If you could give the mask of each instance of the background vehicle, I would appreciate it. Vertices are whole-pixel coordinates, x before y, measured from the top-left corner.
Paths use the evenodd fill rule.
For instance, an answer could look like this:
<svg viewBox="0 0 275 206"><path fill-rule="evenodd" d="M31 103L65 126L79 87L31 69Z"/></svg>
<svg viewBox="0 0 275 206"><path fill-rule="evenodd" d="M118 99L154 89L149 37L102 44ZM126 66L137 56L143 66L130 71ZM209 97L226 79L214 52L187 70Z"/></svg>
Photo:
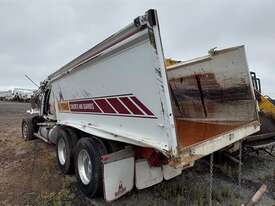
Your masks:
<svg viewBox="0 0 275 206"><path fill-rule="evenodd" d="M14 88L12 93L13 95L12 94L12 99L13 101L17 101L26 102L30 100L34 92L34 90L32 89L16 88Z"/></svg>
<svg viewBox="0 0 275 206"><path fill-rule="evenodd" d="M12 90L8 90L6 91L0 91L0 100L3 100L1 101L6 100L12 97Z"/></svg>
<svg viewBox="0 0 275 206"><path fill-rule="evenodd" d="M219 51L201 58L200 62L205 63L203 67L195 67L193 62L178 63L166 69L164 60L156 10L148 10L144 16L138 17L129 25L78 57L51 75L41 85L32 102L39 107L39 115L33 113L33 117L24 119L22 123L23 138L27 140L37 137L56 144L56 151L58 163L61 169L65 173L75 172L81 190L87 195L92 197L103 192L106 200L110 201L118 198L132 189L134 184L139 190L148 187L181 174L182 170L193 165L196 160L230 145L259 130L259 125L254 92L250 79L243 46Z"/></svg>
<svg viewBox="0 0 275 206"><path fill-rule="evenodd" d="M11 101L28 102L30 100L34 92L34 90L33 89L15 88L7 91L0 91L0 99L3 100Z"/></svg>

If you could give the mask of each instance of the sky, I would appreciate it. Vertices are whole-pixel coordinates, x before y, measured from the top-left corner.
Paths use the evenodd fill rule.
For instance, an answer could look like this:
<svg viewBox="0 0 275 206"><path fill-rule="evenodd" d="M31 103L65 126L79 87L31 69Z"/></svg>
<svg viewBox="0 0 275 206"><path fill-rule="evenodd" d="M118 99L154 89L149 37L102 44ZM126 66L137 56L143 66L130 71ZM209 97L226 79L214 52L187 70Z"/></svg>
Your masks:
<svg viewBox="0 0 275 206"><path fill-rule="evenodd" d="M180 60L186 60L207 54L208 49L215 47L222 48L240 45L245 45L248 63L251 71L255 71L261 79L263 93L275 98L275 45L275 1L271 0L228 0L181 0L177 1L169 0L142 0L136 1L122 0L14 0L0 0L0 90L16 87L34 88L33 84L25 78L24 74L29 75L37 84L49 75L79 55L127 25L132 22L135 17L143 15L145 11L152 8L157 9L159 18L162 41L165 56Z"/></svg>

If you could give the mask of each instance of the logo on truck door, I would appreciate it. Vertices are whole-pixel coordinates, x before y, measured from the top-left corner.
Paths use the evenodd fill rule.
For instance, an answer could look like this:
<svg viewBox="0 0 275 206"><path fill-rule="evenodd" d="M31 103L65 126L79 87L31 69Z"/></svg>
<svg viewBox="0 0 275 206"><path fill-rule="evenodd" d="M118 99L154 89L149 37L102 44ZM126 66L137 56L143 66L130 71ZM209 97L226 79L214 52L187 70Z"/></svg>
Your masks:
<svg viewBox="0 0 275 206"><path fill-rule="evenodd" d="M98 115L121 116L131 117L152 118L157 118L149 108L145 106L145 104L132 94L128 94L126 95L120 95L100 97L92 98L88 98L68 100L63 100L58 102L59 112L83 113L95 114Z"/></svg>

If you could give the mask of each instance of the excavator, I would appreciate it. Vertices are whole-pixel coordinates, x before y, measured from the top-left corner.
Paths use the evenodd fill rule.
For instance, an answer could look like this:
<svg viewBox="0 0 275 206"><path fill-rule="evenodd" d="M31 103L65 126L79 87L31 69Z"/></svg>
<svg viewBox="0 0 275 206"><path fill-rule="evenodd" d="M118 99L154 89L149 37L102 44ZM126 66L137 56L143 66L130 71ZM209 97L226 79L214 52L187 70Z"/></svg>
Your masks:
<svg viewBox="0 0 275 206"><path fill-rule="evenodd" d="M254 88L256 98L258 102L259 110L259 116L261 124L261 130L258 132L250 136L248 136L243 145L246 150L246 152L256 152L263 151L270 155L274 157L273 151L275 147L275 100L266 95L265 96L262 92L261 85L261 80L257 76L255 72L250 72L251 76L252 83Z"/></svg>

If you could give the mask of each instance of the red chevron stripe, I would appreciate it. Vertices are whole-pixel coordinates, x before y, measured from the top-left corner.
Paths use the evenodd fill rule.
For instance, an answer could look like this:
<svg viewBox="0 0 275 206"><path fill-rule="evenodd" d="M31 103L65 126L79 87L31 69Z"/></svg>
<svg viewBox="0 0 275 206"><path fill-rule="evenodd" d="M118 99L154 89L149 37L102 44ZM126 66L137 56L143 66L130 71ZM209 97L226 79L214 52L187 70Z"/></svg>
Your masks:
<svg viewBox="0 0 275 206"><path fill-rule="evenodd" d="M156 118L152 112L135 96L129 94L127 95L121 95L107 96L99 98L90 98L69 100L70 110L71 112L80 113L88 113L96 115L118 116L129 117L152 118Z"/></svg>
<svg viewBox="0 0 275 206"><path fill-rule="evenodd" d="M147 115L154 115L140 100L134 96L129 97L144 111Z"/></svg>
<svg viewBox="0 0 275 206"><path fill-rule="evenodd" d="M144 115L142 111L127 97L121 97L119 98L132 113L138 115Z"/></svg>
<svg viewBox="0 0 275 206"><path fill-rule="evenodd" d="M130 113L124 105L116 98L107 98L107 100L114 108L118 113L123 114L130 114Z"/></svg>
<svg viewBox="0 0 275 206"><path fill-rule="evenodd" d="M97 99L95 100L94 100L104 113L116 113L116 112L109 104L106 99Z"/></svg>

